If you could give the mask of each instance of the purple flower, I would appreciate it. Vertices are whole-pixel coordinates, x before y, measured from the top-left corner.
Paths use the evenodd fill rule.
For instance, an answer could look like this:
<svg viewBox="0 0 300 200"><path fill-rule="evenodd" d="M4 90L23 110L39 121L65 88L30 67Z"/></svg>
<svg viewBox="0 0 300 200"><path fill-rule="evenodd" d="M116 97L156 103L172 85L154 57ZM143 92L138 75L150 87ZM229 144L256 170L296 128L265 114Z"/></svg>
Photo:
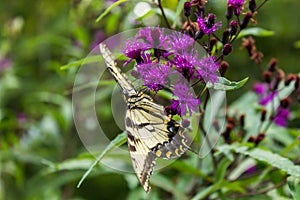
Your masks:
<svg viewBox="0 0 300 200"><path fill-rule="evenodd" d="M197 56L198 58L198 55L196 51L193 56L193 54L184 53L181 55L177 54L176 53L172 62L178 70L182 75L184 77L185 77L189 82L192 77L193 79L194 73L194 67L197 63L198 61Z"/></svg>
<svg viewBox="0 0 300 200"><path fill-rule="evenodd" d="M206 17L203 19L202 17L198 16L197 21L200 31L204 33L205 34L210 34L218 30L222 27L222 25L221 21L215 23L216 17L214 14L208 14L208 17Z"/></svg>
<svg viewBox="0 0 300 200"><path fill-rule="evenodd" d="M218 81L218 79L217 72L219 68L219 64L218 63L214 61L214 57L211 56L211 57L202 58L197 64L196 71L197 78L199 78L203 81L205 82L209 82L214 83Z"/></svg>
<svg viewBox="0 0 300 200"><path fill-rule="evenodd" d="M256 165L253 165L249 167L245 170L245 174L251 174L255 172L257 168Z"/></svg>
<svg viewBox="0 0 300 200"><path fill-rule="evenodd" d="M278 91L269 91L269 87L268 84L260 83L256 83L253 88L254 92L258 95L260 99L259 100L259 104L263 106L267 105L270 102L278 95Z"/></svg>
<svg viewBox="0 0 300 200"><path fill-rule="evenodd" d="M244 3L245 0L228 0L228 6L232 6L234 8L236 16L237 15L238 15L240 14L242 9L243 9Z"/></svg>
<svg viewBox="0 0 300 200"><path fill-rule="evenodd" d="M150 47L158 49L163 49L163 50L167 49L167 48L169 44L169 37L164 35L164 29L157 27L145 27L147 28L140 29L136 37L136 40L140 40L140 39L145 43L149 45Z"/></svg>
<svg viewBox="0 0 300 200"><path fill-rule="evenodd" d="M279 126L284 127L288 126L287 125L288 120L290 116L290 112L289 109L285 108L278 107L277 112L277 113L273 119L273 122Z"/></svg>
<svg viewBox="0 0 300 200"><path fill-rule="evenodd" d="M6 69L11 67L12 65L12 63L10 59L6 58L2 58L0 54L0 72L5 70Z"/></svg>
<svg viewBox="0 0 300 200"><path fill-rule="evenodd" d="M189 91L187 84L181 83L180 82L174 85L174 87L173 95L176 96L177 96L178 99L170 101L172 102L171 108L176 109L177 109L177 113L180 115L186 115L188 109L190 116L192 113L192 111L197 111L200 101L199 99L193 97L193 96Z"/></svg>
<svg viewBox="0 0 300 200"><path fill-rule="evenodd" d="M160 63L158 62L152 62L149 57L148 57L149 59L144 63L142 63L136 66L137 70L136 70L139 77L143 80L144 84L143 85L147 86L149 90L152 90L156 92L164 88L168 81L168 76L170 73L171 68L169 65ZM147 54L147 56L150 56L150 54Z"/></svg>
<svg viewBox="0 0 300 200"><path fill-rule="evenodd" d="M275 92L272 92L264 96L262 96L264 97L260 99L259 102L260 105L264 106L268 104L270 102L278 95L278 91L273 91Z"/></svg>
<svg viewBox="0 0 300 200"><path fill-rule="evenodd" d="M170 99L172 100L170 100L171 102L171 106L167 106L166 109L167 113L170 114L174 115L176 114L181 115L181 109L179 105L180 104L179 100Z"/></svg>
<svg viewBox="0 0 300 200"><path fill-rule="evenodd" d="M143 43L139 41L137 41L133 39L130 40L125 43L125 47L122 52L124 53L126 57L131 58L125 62L123 66L125 66L131 62L132 60L136 60L137 64L139 64L143 62L142 57L143 52L151 48L151 46Z"/></svg>
<svg viewBox="0 0 300 200"><path fill-rule="evenodd" d="M17 116L18 123L21 124L26 122L27 120L27 115L24 113L19 113Z"/></svg>
<svg viewBox="0 0 300 200"><path fill-rule="evenodd" d="M177 53L189 52L189 50L193 47L194 41L195 43L194 39L189 36L189 35L176 32L172 32L174 33L170 36L170 46L169 50L173 50Z"/></svg>
<svg viewBox="0 0 300 200"><path fill-rule="evenodd" d="M253 87L254 92L259 95L262 95L267 92L265 91L268 91L268 86L267 84L259 83L255 83Z"/></svg>

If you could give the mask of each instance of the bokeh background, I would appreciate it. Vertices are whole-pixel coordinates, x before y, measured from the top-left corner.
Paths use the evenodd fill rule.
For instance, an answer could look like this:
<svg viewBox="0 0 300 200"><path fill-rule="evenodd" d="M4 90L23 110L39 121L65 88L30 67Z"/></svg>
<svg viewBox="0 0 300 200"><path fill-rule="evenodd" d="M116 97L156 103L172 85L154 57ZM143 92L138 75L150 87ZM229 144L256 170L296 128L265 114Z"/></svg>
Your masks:
<svg viewBox="0 0 300 200"><path fill-rule="evenodd" d="M143 26L165 26L159 11L152 1L132 1L126 2L115 8L99 21L95 21L113 1L95 0L62 0L58 1L36 0L0 1L0 173L0 199L112 199L125 199L129 191L128 180L122 175L99 168L93 172L80 188L75 187L90 163L86 163L84 158L92 158L81 143L74 127L72 116L71 99L73 83L79 66L77 61L86 57L93 47L106 38L122 31ZM230 56L227 60L230 64L226 77L232 80L240 80L248 76L249 81L244 88L227 94L229 103L240 96L245 91L251 89L254 82L262 80L261 73L271 57L278 57L279 65L285 72L299 73L300 69L299 59L300 53L300 26L300 0L286 0L284 1L268 1L255 18L259 26L268 30L274 31L274 35L267 37L255 37L258 50L264 53L263 61L259 66L249 59L246 50L240 50L241 40L237 40L234 45L234 56ZM119 128L111 126L113 120L108 96L107 103L101 109L104 120L111 133L111 137L120 132ZM224 20L226 1L222 0L208 0L209 11L216 13L219 20ZM172 0L166 0L162 3L167 9L170 20L176 11L177 4L184 1ZM146 16L143 9L153 9ZM178 21L179 28L182 21Z"/></svg>

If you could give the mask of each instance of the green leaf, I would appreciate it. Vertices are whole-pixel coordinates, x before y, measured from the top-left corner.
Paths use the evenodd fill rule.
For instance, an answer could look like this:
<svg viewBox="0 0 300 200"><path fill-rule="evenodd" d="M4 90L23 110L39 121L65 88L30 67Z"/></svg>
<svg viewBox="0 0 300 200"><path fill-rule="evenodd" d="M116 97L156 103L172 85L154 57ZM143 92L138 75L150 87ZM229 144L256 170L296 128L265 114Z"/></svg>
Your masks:
<svg viewBox="0 0 300 200"><path fill-rule="evenodd" d="M226 171L228 167L232 162L233 161L231 161L225 157L225 158L221 160L218 164L218 166L215 176L215 182L222 182L225 176Z"/></svg>
<svg viewBox="0 0 300 200"><path fill-rule="evenodd" d="M82 183L85 179L90 173L92 170L103 157L108 153L114 149L120 146L126 142L126 136L125 131L114 138L101 154L90 167L82 177L78 184L77 183L77 188L79 188Z"/></svg>
<svg viewBox="0 0 300 200"><path fill-rule="evenodd" d="M129 1L127 0L120 0L114 3L105 10L96 20L96 22L100 22L98 21L102 20L102 18L106 16L112 9L123 3Z"/></svg>
<svg viewBox="0 0 300 200"><path fill-rule="evenodd" d="M200 193L199 191L191 200L199 200L203 199L207 196L220 188L221 184L221 182L219 182L215 184L208 187L205 188L207 189L201 190L200 189Z"/></svg>
<svg viewBox="0 0 300 200"><path fill-rule="evenodd" d="M143 15L137 18L138 21L142 21L142 20L151 16L156 13L155 12L155 11L151 9L152 10L150 10Z"/></svg>
<svg viewBox="0 0 300 200"><path fill-rule="evenodd" d="M151 182L152 184L157 186L173 194L176 198L174 199L183 199L183 193L182 193L176 189L176 185L169 179L159 174L154 174L151 180Z"/></svg>
<svg viewBox="0 0 300 200"><path fill-rule="evenodd" d="M288 176L287 182L288 180L288 185L294 200L299 200L300 198L300 179L292 176L290 176L289 178Z"/></svg>
<svg viewBox="0 0 300 200"><path fill-rule="evenodd" d="M182 13L184 6L183 6L186 1L187 0L179 0L176 10L176 15L175 13L174 20L172 26L173 27L177 26L176 25L176 23L180 22L179 21L180 14Z"/></svg>
<svg viewBox="0 0 300 200"><path fill-rule="evenodd" d="M226 91L239 89L240 88L248 81L248 77L247 77L242 80L237 82L233 81L229 81L229 80L223 77L218 77L219 81L213 84L210 82L207 83L207 88L212 88L216 90L222 90Z"/></svg>
<svg viewBox="0 0 300 200"><path fill-rule="evenodd" d="M205 180L209 182L213 182L213 179L210 177L209 177L202 172L198 169L194 167L191 165L187 164L187 163L180 160L177 160L177 161L173 163L171 167L176 169L184 173L190 173L190 174L198 176Z"/></svg>
<svg viewBox="0 0 300 200"><path fill-rule="evenodd" d="M266 163L283 171L290 175L300 178L300 166L294 164L293 162L286 158L279 155L266 150L256 148L254 149L248 149L250 148L244 145L234 144L232 145L222 145L222 150L227 149L227 148L237 153L243 154L244 155L249 156L255 159Z"/></svg>
<svg viewBox="0 0 300 200"><path fill-rule="evenodd" d="M295 42L294 45L295 48L300 48L300 40L299 40Z"/></svg>
<svg viewBox="0 0 300 200"><path fill-rule="evenodd" d="M249 28L242 30L238 36L238 38L244 37L250 35L256 36L259 37L269 37L274 35L274 31L267 30L259 27L252 27L254 28Z"/></svg>
<svg viewBox="0 0 300 200"><path fill-rule="evenodd" d="M102 58L101 56L89 56L89 57L78 60L73 62L66 65L61 66L60 69L61 70L66 70L70 68L77 67L81 66L82 64L86 64L90 63L99 62L103 59Z"/></svg>
<svg viewBox="0 0 300 200"><path fill-rule="evenodd" d="M120 18L119 14L115 13L117 14L109 15L108 15L107 19L106 17L105 30L107 35L111 35L115 32L117 28L116 24L118 24L120 20Z"/></svg>

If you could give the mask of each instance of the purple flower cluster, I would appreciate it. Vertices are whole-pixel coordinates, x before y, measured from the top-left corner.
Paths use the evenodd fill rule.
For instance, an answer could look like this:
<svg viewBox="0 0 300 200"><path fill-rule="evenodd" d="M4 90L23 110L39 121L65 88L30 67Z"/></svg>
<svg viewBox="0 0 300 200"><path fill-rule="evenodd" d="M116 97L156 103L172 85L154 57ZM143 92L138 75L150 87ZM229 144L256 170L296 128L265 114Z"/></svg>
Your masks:
<svg viewBox="0 0 300 200"><path fill-rule="evenodd" d="M222 27L222 25L221 21L215 23L216 17L214 14L208 14L208 17L203 18L198 16L197 21L200 31L205 34L210 34L218 30Z"/></svg>
<svg viewBox="0 0 300 200"><path fill-rule="evenodd" d="M278 95L278 91L270 91L269 89L269 85L264 83L256 83L253 88L255 93L258 94L260 99L259 102L260 105L265 106L270 102Z"/></svg>
<svg viewBox="0 0 300 200"><path fill-rule="evenodd" d="M286 127L288 122L288 120L290 117L290 112L288 108L284 108L278 107L277 109L277 113L274 118L273 121L276 125L283 127Z"/></svg>
<svg viewBox="0 0 300 200"><path fill-rule="evenodd" d="M196 111L200 103L199 99L194 97L188 88L194 82L210 82L214 83L218 81L217 72L219 68L219 64L211 57L199 59L198 52L193 47L195 42L194 39L187 35L176 32L166 35L164 29L157 27L152 28L148 27L147 28L141 29L134 38L132 38L126 42L123 52L129 59L125 62L124 66L128 65L131 61L136 61L136 66L132 73L137 78L142 80L144 86L149 90L156 92L162 89L167 88L173 92L173 99L171 99L170 112L181 115L192 114L192 112ZM205 32L212 32L217 29L219 23L213 24L210 28L207 22ZM170 77L176 77L174 82Z"/></svg>
<svg viewBox="0 0 300 200"><path fill-rule="evenodd" d="M253 89L254 91L260 98L258 103L263 106L265 106L274 100L274 98L278 97L278 91L270 91L269 86L268 84L264 83L256 83ZM272 121L277 125L282 127L286 127L287 125L288 120L290 117L290 112L288 108L284 108L280 106L276 109L275 117L272 117Z"/></svg>
<svg viewBox="0 0 300 200"><path fill-rule="evenodd" d="M228 0L228 6L231 6L234 10L236 15L238 15L242 12L241 11L243 8L245 0Z"/></svg>

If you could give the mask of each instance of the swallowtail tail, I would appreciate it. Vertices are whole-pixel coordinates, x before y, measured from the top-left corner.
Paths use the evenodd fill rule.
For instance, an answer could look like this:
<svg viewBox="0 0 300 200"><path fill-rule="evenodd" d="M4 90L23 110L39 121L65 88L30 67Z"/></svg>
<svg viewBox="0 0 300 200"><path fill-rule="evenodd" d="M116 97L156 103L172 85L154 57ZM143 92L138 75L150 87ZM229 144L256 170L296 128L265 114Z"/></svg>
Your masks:
<svg viewBox="0 0 300 200"><path fill-rule="evenodd" d="M127 109L125 117L125 124L127 137L127 141L130 154L134 170L141 184L146 192L150 191L149 179L155 165L155 161L157 157L167 159L178 158L188 147L186 143L187 141L184 135L184 129L177 122L173 120L171 115L167 115L163 106L153 102L153 99L148 95L141 91L137 91L128 80L125 74L121 72L117 65L113 56L105 44L100 44L100 51L107 66L107 69L114 78L120 87L124 95L124 98L127 104Z"/></svg>

